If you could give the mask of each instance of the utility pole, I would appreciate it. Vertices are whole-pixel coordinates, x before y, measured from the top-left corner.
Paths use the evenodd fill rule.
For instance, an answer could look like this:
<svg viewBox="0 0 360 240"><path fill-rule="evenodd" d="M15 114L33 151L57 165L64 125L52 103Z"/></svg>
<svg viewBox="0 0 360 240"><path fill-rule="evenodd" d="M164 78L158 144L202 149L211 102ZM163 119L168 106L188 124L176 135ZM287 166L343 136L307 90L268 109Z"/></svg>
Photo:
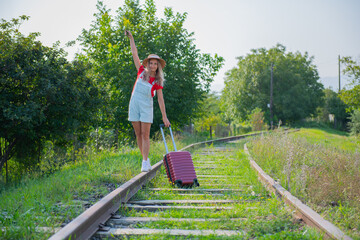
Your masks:
<svg viewBox="0 0 360 240"><path fill-rule="evenodd" d="M6 165L6 184L10 183L8 181L8 161L7 159L5 163Z"/></svg>
<svg viewBox="0 0 360 240"><path fill-rule="evenodd" d="M270 119L271 129L273 129L273 67L274 65L275 64L271 63L271 73L270 90Z"/></svg>
<svg viewBox="0 0 360 240"><path fill-rule="evenodd" d="M338 94L340 94L341 88L341 77L340 73L341 75L340 64L340 55L338 55L338 77L339 85ZM334 126L336 129L337 122L339 122L339 127L341 123L342 124L340 121L338 121L340 119L336 119L341 117L337 116L336 115L335 113L334 122ZM338 112L339 115L340 103L339 101L338 109L337 113Z"/></svg>
<svg viewBox="0 0 360 240"><path fill-rule="evenodd" d="M340 55L338 55L338 73L339 87L339 94L341 90L341 83L340 68Z"/></svg>

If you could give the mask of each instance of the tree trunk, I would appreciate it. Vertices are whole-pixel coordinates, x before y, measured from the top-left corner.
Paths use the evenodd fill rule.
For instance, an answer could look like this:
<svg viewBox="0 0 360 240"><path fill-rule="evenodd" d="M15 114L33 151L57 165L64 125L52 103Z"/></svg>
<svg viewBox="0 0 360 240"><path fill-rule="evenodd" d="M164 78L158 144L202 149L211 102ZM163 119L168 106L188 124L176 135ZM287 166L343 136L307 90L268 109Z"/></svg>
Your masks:
<svg viewBox="0 0 360 240"><path fill-rule="evenodd" d="M97 126L96 131L96 137L95 141L96 143L95 144L96 148L96 152L100 151L99 150L99 129Z"/></svg>
<svg viewBox="0 0 360 240"><path fill-rule="evenodd" d="M119 140L118 139L119 135L119 131L118 128L115 128L114 137L114 143L116 151L118 148L118 144Z"/></svg>
<svg viewBox="0 0 360 240"><path fill-rule="evenodd" d="M8 143L5 138L4 141L4 148L1 149L0 154L1 152L0 165L0 171L1 171L4 165L12 156L12 152L16 142L16 139L14 139L10 144L6 144Z"/></svg>
<svg viewBox="0 0 360 240"><path fill-rule="evenodd" d="M72 157L72 161L75 161L76 159L76 154L77 140L77 136L74 132L72 139L73 137L73 146Z"/></svg>
<svg viewBox="0 0 360 240"><path fill-rule="evenodd" d="M6 184L8 184L8 161L6 161L5 165L6 163Z"/></svg>

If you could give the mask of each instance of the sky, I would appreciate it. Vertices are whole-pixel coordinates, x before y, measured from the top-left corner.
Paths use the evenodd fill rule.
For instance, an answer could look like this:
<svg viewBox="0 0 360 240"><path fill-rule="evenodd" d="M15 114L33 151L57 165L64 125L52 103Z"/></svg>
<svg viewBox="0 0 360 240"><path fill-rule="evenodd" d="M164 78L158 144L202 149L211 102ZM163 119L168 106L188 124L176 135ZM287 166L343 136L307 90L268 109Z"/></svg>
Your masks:
<svg viewBox="0 0 360 240"><path fill-rule="evenodd" d="M338 56L350 56L360 60L360 0L354 0L220 0L154 0L157 8L157 16L161 18L165 7L171 7L174 12L182 13L187 12L187 19L184 27L190 32L194 32L195 44L202 53L210 53L213 57L215 53L225 58L225 64L219 72L211 86L211 90L219 92L224 86L225 73L236 66L237 62L236 57L248 55L251 49L264 48L269 49L279 43L285 46L288 51L306 53L314 57L314 63L317 67L321 81L326 88L330 86L333 90L338 91ZM83 29L88 29L94 19L93 15L96 11L96 0L0 0L0 18L7 20L23 15L27 15L31 18L21 26L20 31L26 34L30 32L40 32L41 36L37 39L50 46L58 40L64 48L66 42L77 39ZM103 0L104 4L111 9L111 14L116 14L116 9L124 4L124 0ZM73 59L76 52L80 52L80 47L76 45L67 49L69 61ZM347 81L345 76L341 76L341 87L343 88ZM140 0L140 4L144 4L146 0Z"/></svg>

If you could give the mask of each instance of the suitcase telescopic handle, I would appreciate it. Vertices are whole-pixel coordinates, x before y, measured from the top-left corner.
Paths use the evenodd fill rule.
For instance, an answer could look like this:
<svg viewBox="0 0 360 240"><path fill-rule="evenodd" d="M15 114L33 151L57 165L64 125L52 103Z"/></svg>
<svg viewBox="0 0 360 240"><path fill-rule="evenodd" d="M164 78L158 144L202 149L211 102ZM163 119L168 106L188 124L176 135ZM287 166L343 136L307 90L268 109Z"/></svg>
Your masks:
<svg viewBox="0 0 360 240"><path fill-rule="evenodd" d="M166 142L166 141L163 128L166 126L164 124L160 124L160 128L162 135L166 151L167 154L169 152L168 149ZM169 126L170 133L172 140L175 152L176 150L177 152L176 146L173 135L171 128L171 126Z"/></svg>

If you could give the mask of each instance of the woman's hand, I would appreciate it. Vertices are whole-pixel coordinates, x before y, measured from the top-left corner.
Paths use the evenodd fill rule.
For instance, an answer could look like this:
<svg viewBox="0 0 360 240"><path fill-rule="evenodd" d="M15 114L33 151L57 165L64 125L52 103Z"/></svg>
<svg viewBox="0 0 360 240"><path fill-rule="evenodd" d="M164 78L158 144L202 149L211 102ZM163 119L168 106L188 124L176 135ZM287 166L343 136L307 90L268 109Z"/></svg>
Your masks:
<svg viewBox="0 0 360 240"><path fill-rule="evenodd" d="M132 39L133 37L130 31L129 30L125 30L125 36L129 37L129 39Z"/></svg>
<svg viewBox="0 0 360 240"><path fill-rule="evenodd" d="M170 123L168 119L167 118L166 116L164 119L163 117L163 122L165 126L165 127L169 127L170 125Z"/></svg>

